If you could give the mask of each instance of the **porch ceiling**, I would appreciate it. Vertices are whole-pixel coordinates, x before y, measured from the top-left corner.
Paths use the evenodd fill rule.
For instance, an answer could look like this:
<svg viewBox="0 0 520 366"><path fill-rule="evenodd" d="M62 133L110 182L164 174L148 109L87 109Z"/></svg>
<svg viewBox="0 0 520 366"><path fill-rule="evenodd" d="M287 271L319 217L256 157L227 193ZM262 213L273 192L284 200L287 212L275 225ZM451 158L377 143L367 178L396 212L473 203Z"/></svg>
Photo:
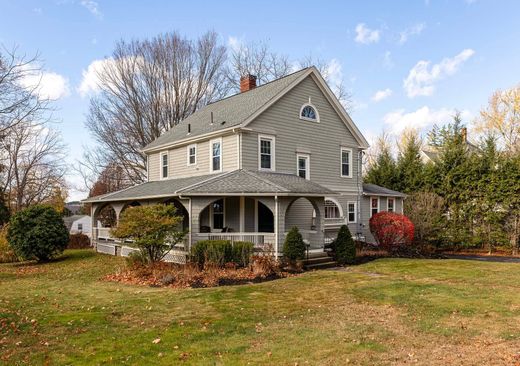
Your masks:
<svg viewBox="0 0 520 366"><path fill-rule="evenodd" d="M116 192L109 194L90 198L84 201L89 203L159 198L174 196L211 196L254 195L307 196L328 196L336 193L316 183L299 177L293 174L242 170L235 170L226 173L148 182Z"/></svg>

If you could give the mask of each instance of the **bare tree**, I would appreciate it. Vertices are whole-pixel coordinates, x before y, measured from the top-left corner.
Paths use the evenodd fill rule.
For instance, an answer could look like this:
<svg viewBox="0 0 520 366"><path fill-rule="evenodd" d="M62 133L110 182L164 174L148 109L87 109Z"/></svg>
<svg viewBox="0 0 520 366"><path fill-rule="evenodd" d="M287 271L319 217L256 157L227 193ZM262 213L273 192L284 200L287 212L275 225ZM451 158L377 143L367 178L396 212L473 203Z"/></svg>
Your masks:
<svg viewBox="0 0 520 366"><path fill-rule="evenodd" d="M49 100L40 97L37 92L40 86L38 82L28 88L24 82L29 77L36 74L41 74L41 68L38 64L38 57L36 56L29 58L17 55L17 49L15 46L12 50L0 49L0 137L6 136L9 132L9 130L18 124L29 119L35 121L41 119L50 110L49 105Z"/></svg>
<svg viewBox="0 0 520 366"><path fill-rule="evenodd" d="M98 175L115 160L125 171L125 175L133 183L139 183L145 180L146 157L139 150L204 105L225 96L229 91L223 71L223 66L226 60L226 49L218 44L216 32L208 32L195 41L189 40L176 33L166 33L149 40L119 41L111 58L106 60L104 69L98 73L100 93L91 100L86 125L99 144L99 148L89 156L93 163L91 169Z"/></svg>
<svg viewBox="0 0 520 366"><path fill-rule="evenodd" d="M2 158L6 167L3 177L1 190L6 193L12 210L16 211L31 205L50 201L58 188L62 189L66 186L64 177L66 168L64 161L65 156L64 146L58 133L48 127L29 121L23 121L10 128L9 134L3 139L0 147L2 151Z"/></svg>

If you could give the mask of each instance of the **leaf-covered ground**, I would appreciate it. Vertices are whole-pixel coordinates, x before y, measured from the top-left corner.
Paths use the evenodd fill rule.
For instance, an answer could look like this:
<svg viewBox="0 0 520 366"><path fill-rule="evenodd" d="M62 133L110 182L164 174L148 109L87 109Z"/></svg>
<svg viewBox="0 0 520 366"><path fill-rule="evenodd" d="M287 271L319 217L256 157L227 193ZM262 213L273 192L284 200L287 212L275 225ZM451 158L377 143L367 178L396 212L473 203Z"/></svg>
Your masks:
<svg viewBox="0 0 520 366"><path fill-rule="evenodd" d="M520 364L520 264L513 264L450 260L383 259L336 271L320 271L259 284L205 289L187 289L179 290L126 285L99 280L125 264L120 258L102 255L86 250L67 251L59 261L40 265L0 264L0 364L89 364L171 365L176 364L228 365L241 364L295 365L337 364L396 365L406 364L447 365Z"/></svg>

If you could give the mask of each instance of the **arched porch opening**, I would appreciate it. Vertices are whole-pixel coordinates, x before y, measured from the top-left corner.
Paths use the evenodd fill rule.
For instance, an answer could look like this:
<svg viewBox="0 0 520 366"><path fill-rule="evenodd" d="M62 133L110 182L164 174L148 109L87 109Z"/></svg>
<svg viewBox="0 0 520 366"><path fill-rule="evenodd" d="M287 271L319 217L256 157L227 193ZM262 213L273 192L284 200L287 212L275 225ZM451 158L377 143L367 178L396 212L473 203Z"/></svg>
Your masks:
<svg viewBox="0 0 520 366"><path fill-rule="evenodd" d="M189 222L190 218L188 212L182 203L178 200L174 198L169 198L162 203L168 205L173 205L176 209L176 215L182 216L182 225L181 227L183 231L189 230Z"/></svg>
<svg viewBox="0 0 520 366"><path fill-rule="evenodd" d="M322 220L323 209L318 206L316 200L305 197L299 197L290 202L285 212L284 227L284 234L288 233L293 227L297 227L303 238L306 243L312 249L324 248Z"/></svg>
<svg viewBox="0 0 520 366"><path fill-rule="evenodd" d="M117 226L117 214L115 208L111 204L107 204L102 206L95 210L94 215L94 221L97 227L106 228L112 228Z"/></svg>

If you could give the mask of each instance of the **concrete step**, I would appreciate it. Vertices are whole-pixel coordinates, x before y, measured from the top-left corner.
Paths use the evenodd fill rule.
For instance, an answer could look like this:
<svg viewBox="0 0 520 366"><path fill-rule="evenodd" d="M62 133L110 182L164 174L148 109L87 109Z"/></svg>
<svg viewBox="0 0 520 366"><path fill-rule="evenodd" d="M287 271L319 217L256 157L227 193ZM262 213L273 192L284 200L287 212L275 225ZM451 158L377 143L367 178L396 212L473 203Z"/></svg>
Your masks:
<svg viewBox="0 0 520 366"><path fill-rule="evenodd" d="M326 263L334 260L331 257L327 256L320 256L322 257L317 257L311 258L304 260L304 265L309 265L313 264Z"/></svg>
<svg viewBox="0 0 520 366"><path fill-rule="evenodd" d="M327 256L329 256L327 252L322 251L318 251L316 252L309 252L305 254L307 259L308 257L309 259L313 258L329 257Z"/></svg>
<svg viewBox="0 0 520 366"><path fill-rule="evenodd" d="M304 269L308 271L312 270L316 270L330 268L338 266L337 262L331 260L327 262L318 263L314 264L304 265Z"/></svg>

